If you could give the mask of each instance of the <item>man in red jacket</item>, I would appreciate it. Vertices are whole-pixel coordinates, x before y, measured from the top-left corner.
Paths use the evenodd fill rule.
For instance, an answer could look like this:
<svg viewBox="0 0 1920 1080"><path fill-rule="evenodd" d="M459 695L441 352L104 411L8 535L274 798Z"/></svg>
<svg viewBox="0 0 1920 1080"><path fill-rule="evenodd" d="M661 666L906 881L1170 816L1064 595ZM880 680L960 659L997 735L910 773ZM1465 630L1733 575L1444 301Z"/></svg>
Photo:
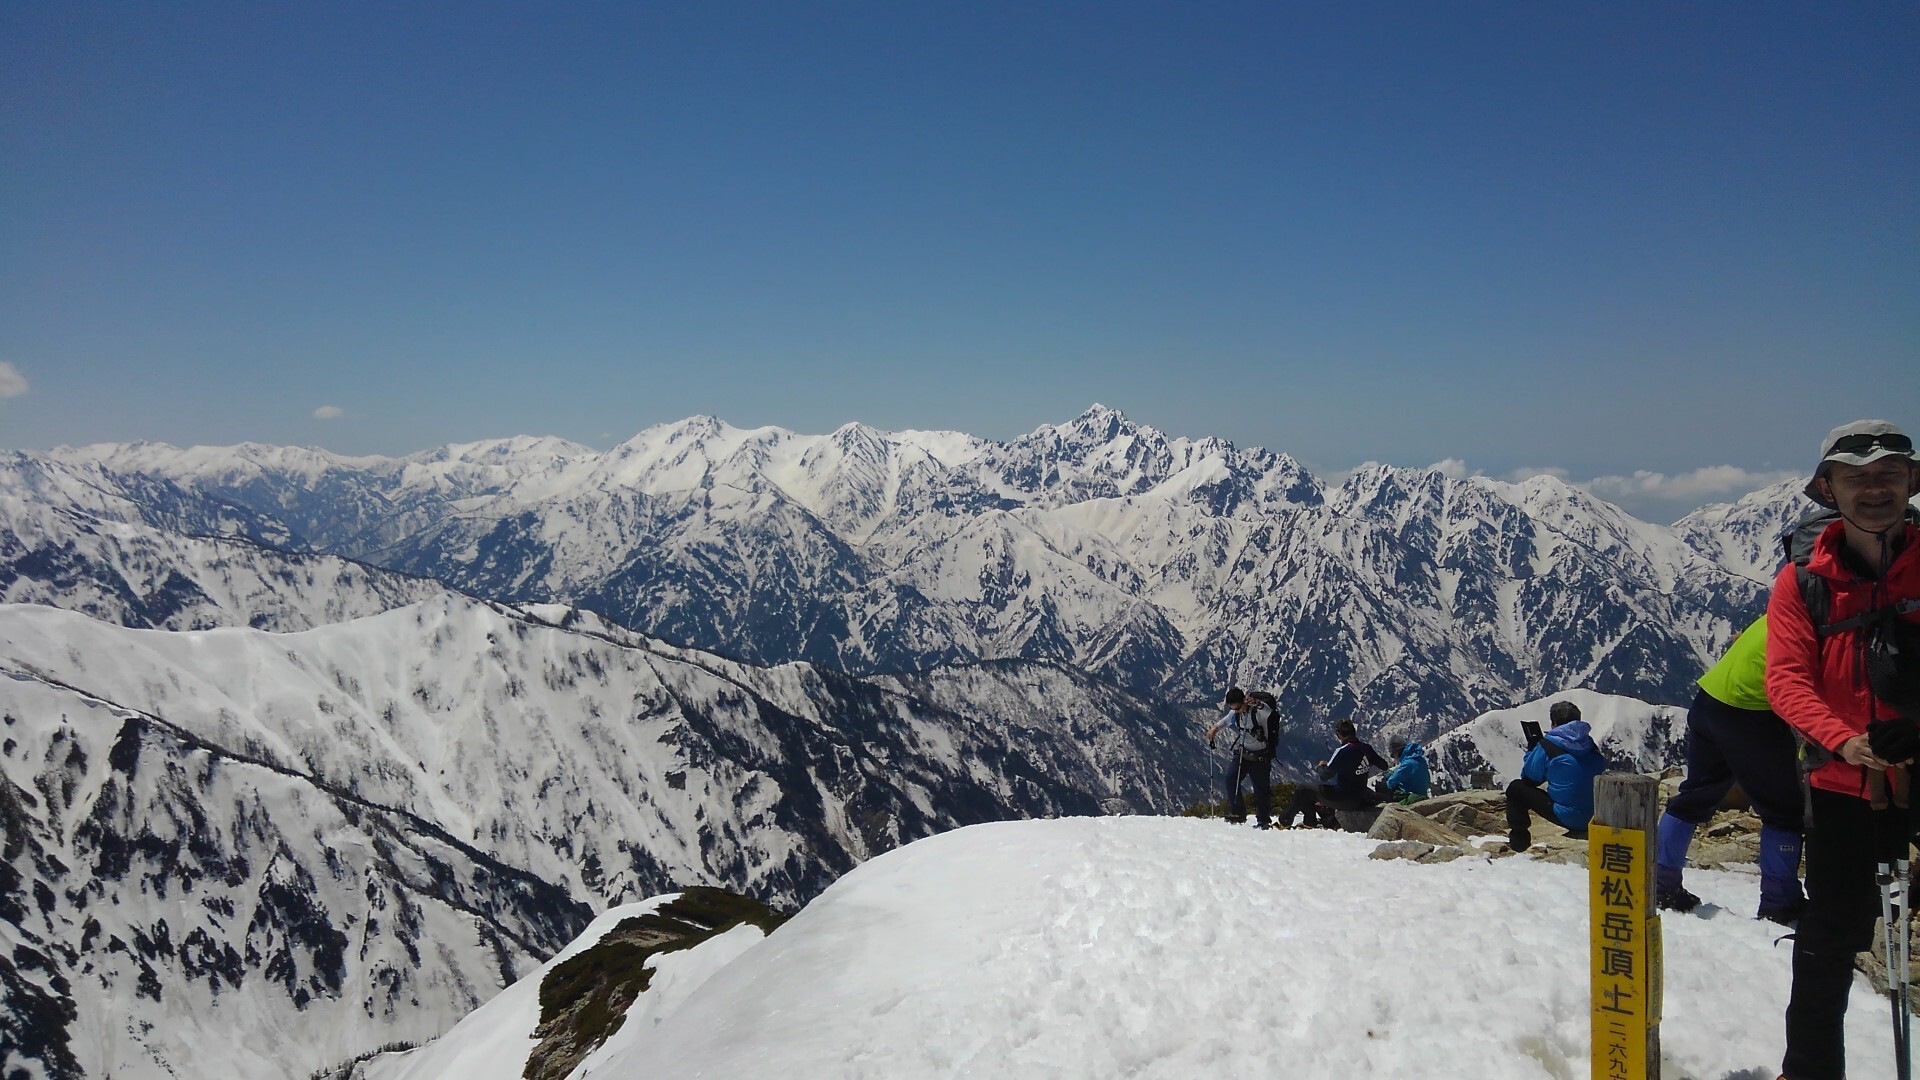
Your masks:
<svg viewBox="0 0 1920 1080"><path fill-rule="evenodd" d="M1898 798L1877 816L1871 801L1893 767L1911 762L1920 748L1920 686L1913 653L1920 616L1920 530L1904 519L1909 499L1920 490L1920 464L1909 438L1888 422L1867 420L1841 426L1828 435L1806 494L1842 516L1819 536L1805 570L1789 562L1777 576L1769 602L1766 689L1775 711L1807 740L1809 753L1831 755L1811 776L1812 826L1806 846L1808 900L1796 933L1783 1069L1786 1080L1840 1080L1845 1070L1843 1024L1855 953L1870 946L1878 910L1876 829L1903 849L1912 829Z"/></svg>

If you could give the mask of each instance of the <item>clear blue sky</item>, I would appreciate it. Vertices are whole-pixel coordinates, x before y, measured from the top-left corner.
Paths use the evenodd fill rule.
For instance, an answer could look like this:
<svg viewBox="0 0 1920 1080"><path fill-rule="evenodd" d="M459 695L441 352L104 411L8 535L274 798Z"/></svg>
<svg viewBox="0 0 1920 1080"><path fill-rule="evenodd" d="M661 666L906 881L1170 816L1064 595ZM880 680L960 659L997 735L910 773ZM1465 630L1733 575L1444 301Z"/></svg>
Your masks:
<svg viewBox="0 0 1920 1080"><path fill-rule="evenodd" d="M1169 432L1271 447L1325 469L1460 460L1468 471L1562 468L1574 480L1657 472L1675 499L1619 498L1656 519L1700 495L1695 469L1731 465L1734 481L1807 467L1827 427L1866 414L1920 427L1920 7L1912 3L1114 3L105 4L21 1L0 6L0 447L152 439L184 444L253 440L383 454L506 434L554 434L605 447L651 424L705 412L741 426L951 428L1004 439L1102 402Z"/></svg>

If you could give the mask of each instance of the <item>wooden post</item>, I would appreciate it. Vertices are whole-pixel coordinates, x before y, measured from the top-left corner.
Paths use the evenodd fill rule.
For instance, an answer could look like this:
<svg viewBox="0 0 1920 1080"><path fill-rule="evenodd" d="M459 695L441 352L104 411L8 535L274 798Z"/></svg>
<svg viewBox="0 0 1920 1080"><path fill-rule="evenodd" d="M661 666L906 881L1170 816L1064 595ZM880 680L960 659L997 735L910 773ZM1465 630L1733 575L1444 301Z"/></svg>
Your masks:
<svg viewBox="0 0 1920 1080"><path fill-rule="evenodd" d="M1596 779L1594 787L1595 811L1589 830L1590 954L1592 1048L1591 1073L1592 1080L1658 1080L1660 1065L1659 1030L1663 976L1660 925L1654 893L1655 832L1658 815L1658 781L1633 773L1606 773Z"/></svg>

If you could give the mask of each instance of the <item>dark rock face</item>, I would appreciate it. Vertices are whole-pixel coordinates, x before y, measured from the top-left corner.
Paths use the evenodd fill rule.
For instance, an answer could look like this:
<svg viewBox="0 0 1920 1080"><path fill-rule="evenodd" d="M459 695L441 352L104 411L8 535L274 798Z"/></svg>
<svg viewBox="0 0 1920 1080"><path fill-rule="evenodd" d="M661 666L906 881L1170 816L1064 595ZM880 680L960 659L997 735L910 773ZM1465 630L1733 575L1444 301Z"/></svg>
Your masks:
<svg viewBox="0 0 1920 1080"><path fill-rule="evenodd" d="M648 990L652 973L646 963L657 955L692 948L744 923L769 934L790 917L755 900L719 889L694 887L650 913L623 921L593 946L552 967L540 986L540 1020L534 1035L539 1045L529 1053L526 1080L564 1080L584 1058L621 1028L631 1005Z"/></svg>

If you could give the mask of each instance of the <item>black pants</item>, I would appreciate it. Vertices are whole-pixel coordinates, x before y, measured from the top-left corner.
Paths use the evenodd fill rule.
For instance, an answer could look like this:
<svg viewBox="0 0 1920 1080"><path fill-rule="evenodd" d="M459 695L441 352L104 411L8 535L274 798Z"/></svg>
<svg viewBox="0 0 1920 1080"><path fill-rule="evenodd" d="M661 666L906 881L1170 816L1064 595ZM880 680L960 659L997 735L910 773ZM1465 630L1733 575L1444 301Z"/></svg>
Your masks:
<svg viewBox="0 0 1920 1080"><path fill-rule="evenodd" d="M1811 793L1812 827L1806 840L1806 905L1800 917L1794 947L1792 989L1786 1015L1786 1050L1781 1069L1792 1080L1839 1080L1845 1073L1844 1020L1854 976L1853 955L1870 947L1879 910L1879 888L1875 878L1877 853L1883 845L1903 845L1912 828L1903 810L1875 812L1865 799L1814 788Z"/></svg>
<svg viewBox="0 0 1920 1080"><path fill-rule="evenodd" d="M1700 690L1687 716L1686 777L1664 811L1696 827L1707 822L1734 783L1738 781L1764 826L1797 835L1802 831L1803 807L1795 739L1789 727L1773 712L1741 709L1725 704Z"/></svg>
<svg viewBox="0 0 1920 1080"><path fill-rule="evenodd" d="M1303 784L1296 788L1292 801L1282 818L1282 823L1290 827L1298 815L1304 814L1306 821L1330 828L1338 828L1337 810L1357 810L1379 805L1383 797L1367 788L1343 791L1335 785L1323 784Z"/></svg>
<svg viewBox="0 0 1920 1080"><path fill-rule="evenodd" d="M1258 824L1264 827L1269 825L1272 811L1271 774L1273 759L1270 755L1253 755L1242 752L1236 754L1226 768L1229 816L1234 821L1244 821L1247 813L1241 790L1243 780L1251 780L1254 800L1254 810Z"/></svg>
<svg viewBox="0 0 1920 1080"><path fill-rule="evenodd" d="M1517 779L1510 782L1505 791L1507 820L1510 834L1530 831L1529 812L1534 813L1563 828L1567 827L1555 814L1553 800L1544 788L1524 780Z"/></svg>

